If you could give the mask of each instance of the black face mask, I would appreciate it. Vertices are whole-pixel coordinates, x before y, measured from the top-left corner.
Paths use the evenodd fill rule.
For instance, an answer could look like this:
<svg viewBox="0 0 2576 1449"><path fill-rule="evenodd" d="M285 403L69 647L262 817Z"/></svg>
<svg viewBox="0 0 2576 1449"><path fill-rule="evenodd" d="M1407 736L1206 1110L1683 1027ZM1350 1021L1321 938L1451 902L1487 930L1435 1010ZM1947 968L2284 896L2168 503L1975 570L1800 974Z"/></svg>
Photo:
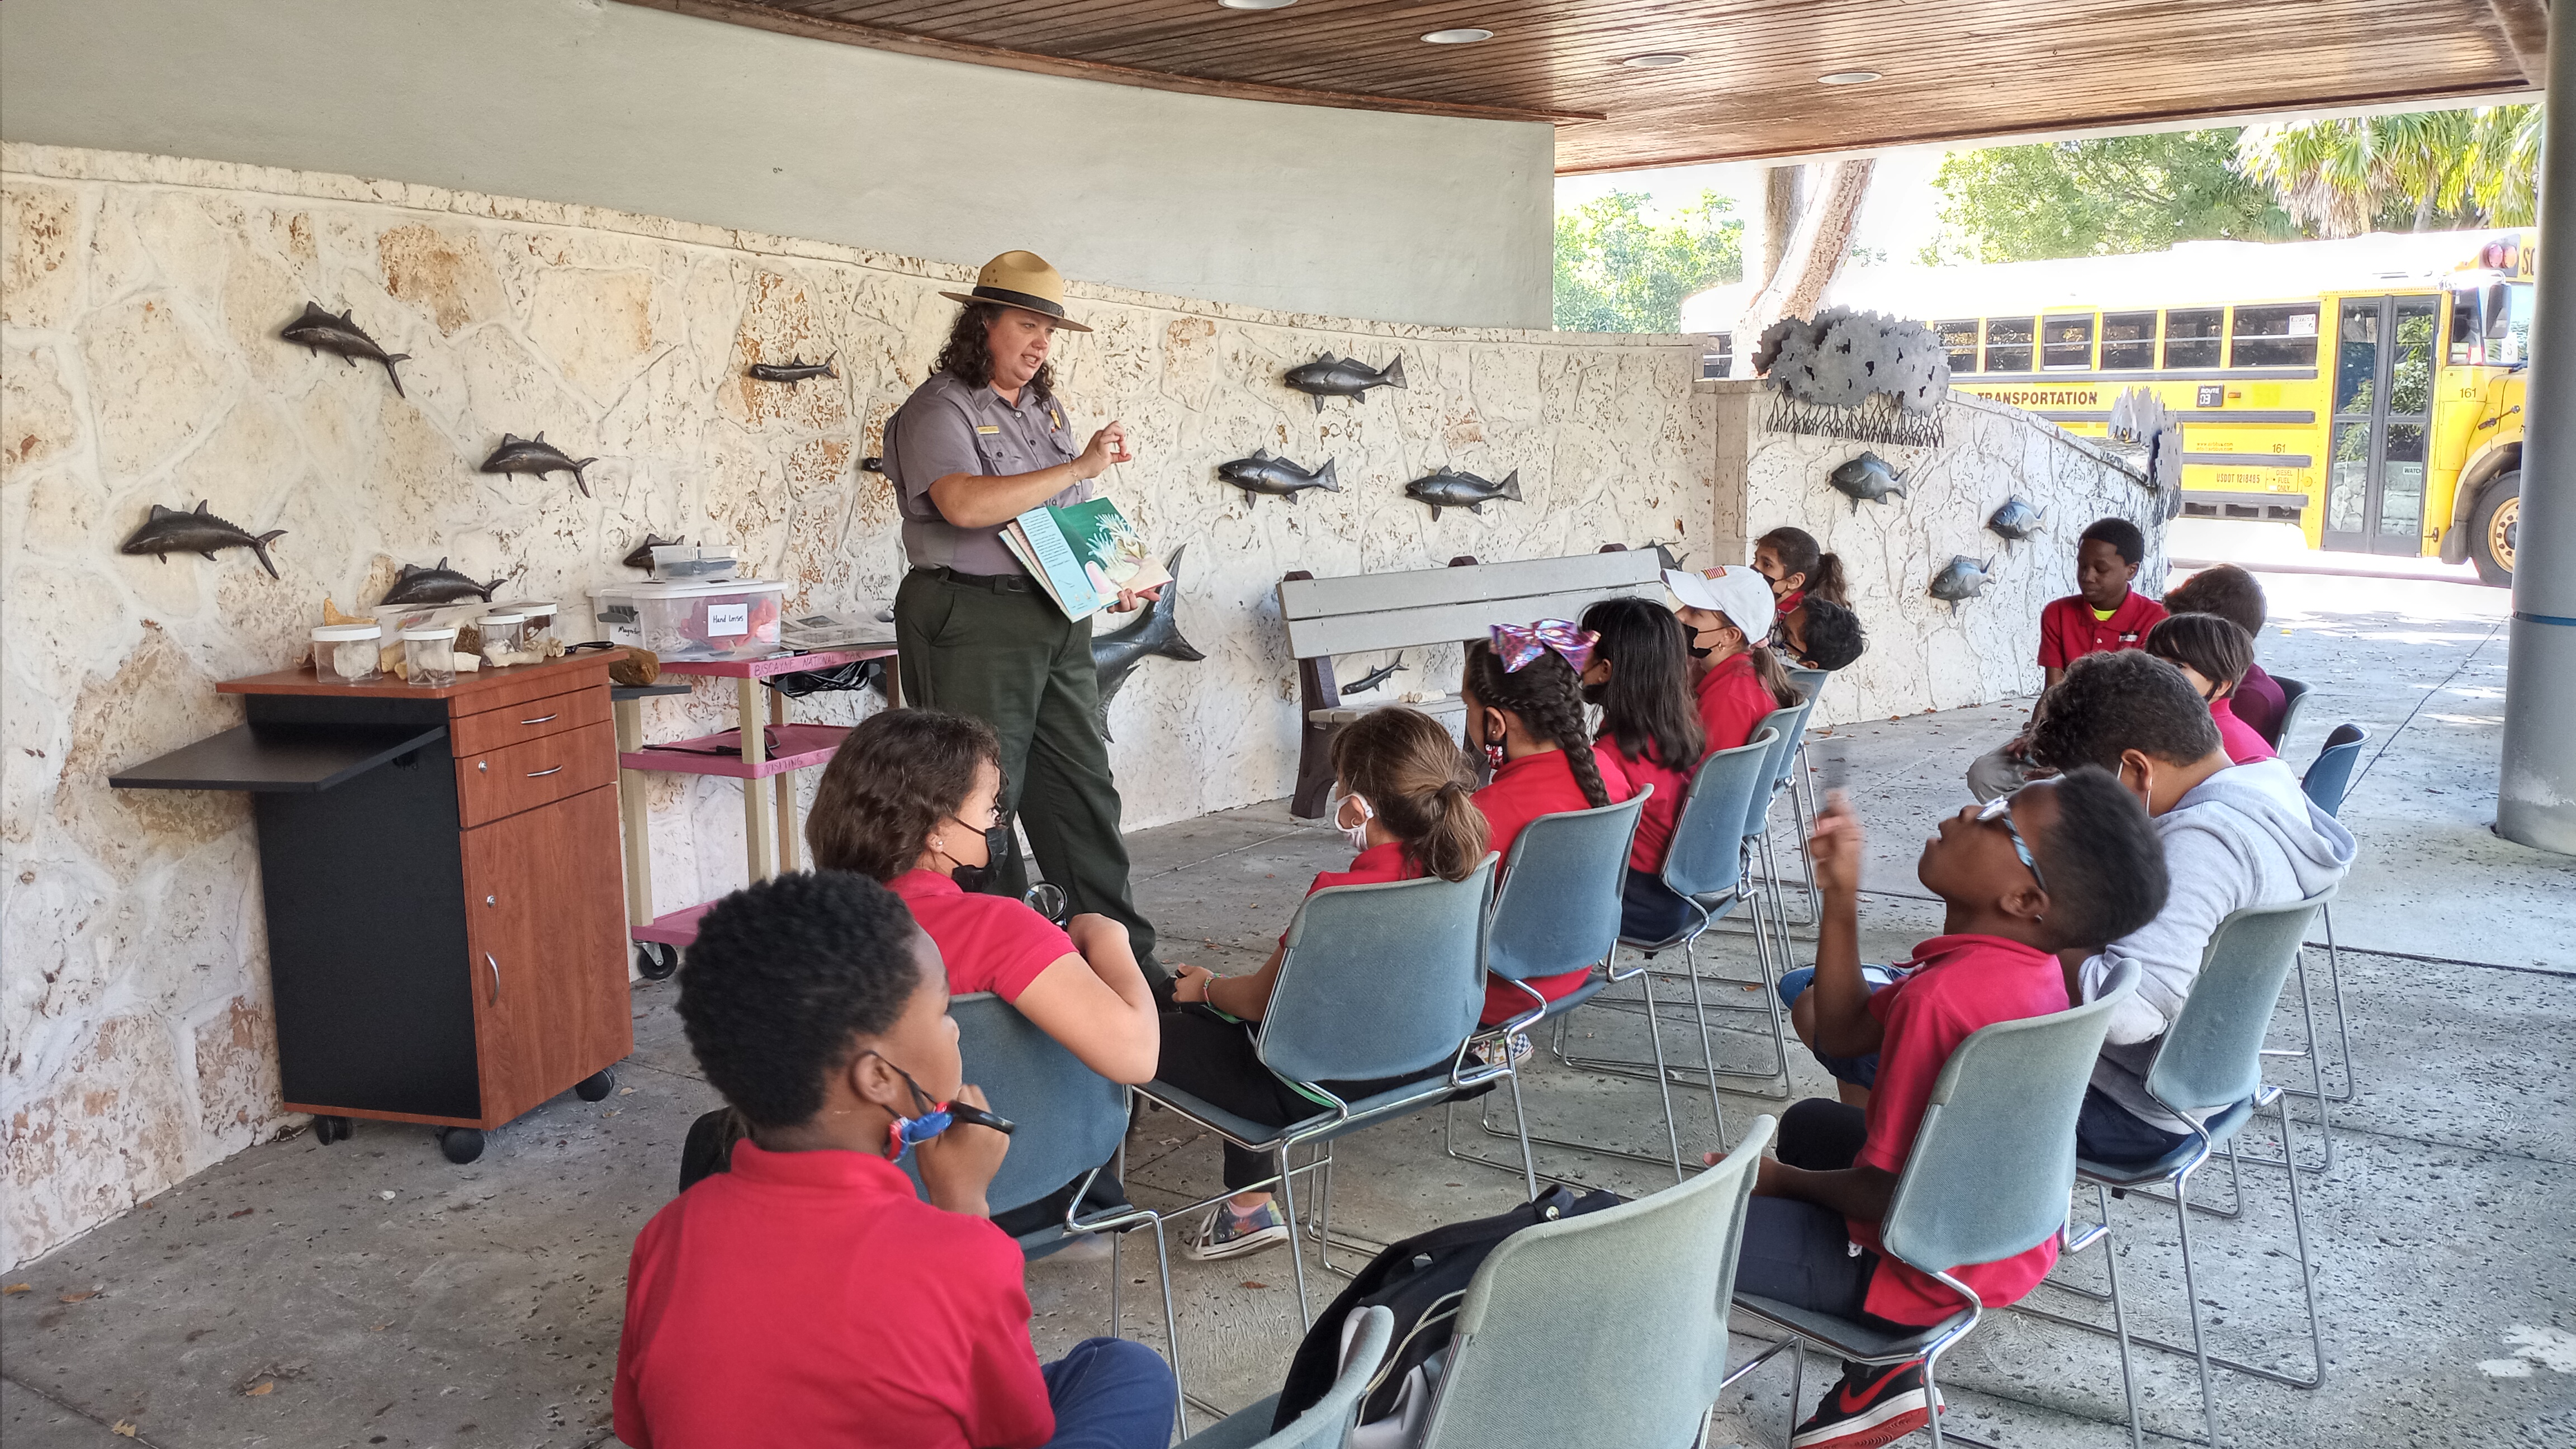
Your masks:
<svg viewBox="0 0 2576 1449"><path fill-rule="evenodd" d="M981 866L960 864L951 870L951 878L963 891L980 892L1007 850L1011 848L1013 840L1009 816L1005 815L985 835L989 863Z"/></svg>
<svg viewBox="0 0 2576 1449"><path fill-rule="evenodd" d="M1608 687L1607 682L1596 684L1588 684L1581 686L1580 693L1583 700L1587 705L1599 706L1604 703Z"/></svg>

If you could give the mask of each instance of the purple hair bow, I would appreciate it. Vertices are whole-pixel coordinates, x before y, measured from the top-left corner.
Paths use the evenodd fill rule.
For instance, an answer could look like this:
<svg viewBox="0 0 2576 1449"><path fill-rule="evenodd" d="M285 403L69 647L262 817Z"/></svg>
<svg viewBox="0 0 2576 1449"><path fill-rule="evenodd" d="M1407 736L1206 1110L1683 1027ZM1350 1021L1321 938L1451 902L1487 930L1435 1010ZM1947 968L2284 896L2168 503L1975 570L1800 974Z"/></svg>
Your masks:
<svg viewBox="0 0 2576 1449"><path fill-rule="evenodd" d="M1526 626L1496 625L1490 629L1490 644L1501 660L1506 673L1518 672L1550 649L1564 659L1578 676L1587 668L1599 639L1598 634L1561 619L1545 619Z"/></svg>

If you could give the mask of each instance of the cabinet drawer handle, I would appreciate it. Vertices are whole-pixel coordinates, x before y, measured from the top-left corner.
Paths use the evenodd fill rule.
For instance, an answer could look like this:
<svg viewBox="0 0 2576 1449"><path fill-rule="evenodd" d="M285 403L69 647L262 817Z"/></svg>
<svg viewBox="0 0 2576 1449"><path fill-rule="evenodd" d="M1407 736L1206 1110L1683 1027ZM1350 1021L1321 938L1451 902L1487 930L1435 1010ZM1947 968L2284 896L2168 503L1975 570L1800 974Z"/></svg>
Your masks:
<svg viewBox="0 0 2576 1449"><path fill-rule="evenodd" d="M558 717L558 712L531 719L523 719L520 723L524 726L532 726L536 724L552 721Z"/></svg>
<svg viewBox="0 0 2576 1449"><path fill-rule="evenodd" d="M485 958L491 973L492 983L488 1004L497 1005L500 992L500 973L497 962L491 953L486 952Z"/></svg>
<svg viewBox="0 0 2576 1449"><path fill-rule="evenodd" d="M539 778L559 772L564 766L558 765L549 769L533 772L529 772L526 778Z"/></svg>

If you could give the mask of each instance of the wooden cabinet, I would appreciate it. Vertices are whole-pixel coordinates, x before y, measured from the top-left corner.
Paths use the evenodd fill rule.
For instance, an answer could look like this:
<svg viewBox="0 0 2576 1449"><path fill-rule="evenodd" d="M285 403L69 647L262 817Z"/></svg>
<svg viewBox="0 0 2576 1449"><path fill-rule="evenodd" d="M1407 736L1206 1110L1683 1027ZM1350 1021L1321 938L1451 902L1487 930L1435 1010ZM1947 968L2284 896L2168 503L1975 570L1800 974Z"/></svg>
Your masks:
<svg viewBox="0 0 2576 1449"><path fill-rule="evenodd" d="M619 825L615 791L603 786L463 832L469 974L472 978L479 1085L487 1114L506 1121L625 1055L631 1048L620 868L614 847Z"/></svg>

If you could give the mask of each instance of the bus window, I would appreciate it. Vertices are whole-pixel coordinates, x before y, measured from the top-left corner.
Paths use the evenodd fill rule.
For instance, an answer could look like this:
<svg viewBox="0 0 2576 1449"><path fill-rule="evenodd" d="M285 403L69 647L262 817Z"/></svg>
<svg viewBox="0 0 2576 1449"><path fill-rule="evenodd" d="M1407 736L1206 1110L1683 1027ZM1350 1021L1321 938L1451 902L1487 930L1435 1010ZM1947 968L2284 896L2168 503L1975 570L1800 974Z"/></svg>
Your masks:
<svg viewBox="0 0 2576 1449"><path fill-rule="evenodd" d="M1719 333L1710 335L1710 349L1702 354L1700 377L1704 380L1724 379L1731 376L1732 352L1732 333Z"/></svg>
<svg viewBox="0 0 2576 1449"><path fill-rule="evenodd" d="M2235 311L2234 342L2230 366L2237 368L2258 367L2314 367L2316 360L2318 303L2308 303L2237 307Z"/></svg>
<svg viewBox="0 0 2576 1449"><path fill-rule="evenodd" d="M2092 365L2094 318L2088 314L2048 316L2043 323L2042 365L2047 370L2089 370Z"/></svg>
<svg viewBox="0 0 2576 1449"><path fill-rule="evenodd" d="M2476 366L2485 364L2486 329L2482 320L2484 294L2477 288L2462 288L2451 291L2446 356L2446 366Z"/></svg>
<svg viewBox="0 0 2576 1449"><path fill-rule="evenodd" d="M1978 330L1977 319L1969 318L1933 322L1932 329L1940 338L1947 352L1950 369L1954 373L1972 373L1977 371L1977 348Z"/></svg>
<svg viewBox="0 0 2576 1449"><path fill-rule="evenodd" d="M1991 318L1985 322L1984 370L1988 372L2027 372L2033 370L2034 318L2027 316L2015 318Z"/></svg>
<svg viewBox="0 0 2576 1449"><path fill-rule="evenodd" d="M2503 284L2503 305L2489 308L2489 340L2487 351L2489 365L2524 366L2530 358L2530 341L2535 302L2535 289L2532 283Z"/></svg>
<svg viewBox="0 0 2576 1449"><path fill-rule="evenodd" d="M2105 370L2147 370L2155 367L2156 317L2154 312L2104 314L2102 320L2100 369Z"/></svg>
<svg viewBox="0 0 2576 1449"><path fill-rule="evenodd" d="M2165 314L2163 363L2166 369L2214 369L2220 365L2223 330L2223 309L2206 309L2173 309Z"/></svg>

